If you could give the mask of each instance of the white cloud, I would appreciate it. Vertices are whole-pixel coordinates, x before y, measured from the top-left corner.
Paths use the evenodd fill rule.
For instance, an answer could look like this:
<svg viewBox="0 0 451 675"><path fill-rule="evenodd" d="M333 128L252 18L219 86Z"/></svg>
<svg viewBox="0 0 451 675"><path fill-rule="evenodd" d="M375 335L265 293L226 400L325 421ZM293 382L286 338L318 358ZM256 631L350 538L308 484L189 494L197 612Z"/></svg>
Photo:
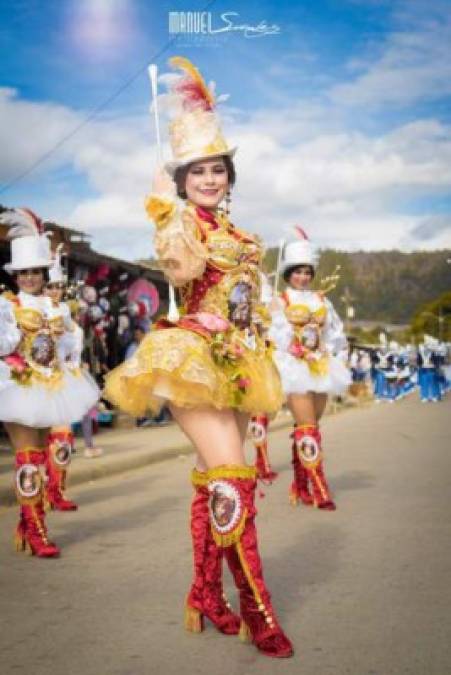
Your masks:
<svg viewBox="0 0 451 675"><path fill-rule="evenodd" d="M333 85L329 91L329 97L333 103L349 106L383 106L388 105L403 106L427 100L436 100L451 94L451 15L448 4L414 2L393 4L394 18L399 27L387 35L383 43L372 48L378 53L364 60L360 58L351 60L348 65L350 72L363 71L348 82L343 82Z"/></svg>
<svg viewBox="0 0 451 675"><path fill-rule="evenodd" d="M239 145L237 156L238 184L234 195L232 212L237 224L258 232L273 244L280 236L281 227L302 222L322 246L338 246L345 248L431 247L443 245L447 230L420 227L424 220L434 215L413 216L403 212L402 207L409 199L445 194L451 183L451 146L449 127L434 119L425 119L401 125L375 137L341 128L324 107L300 105L274 111L258 110L243 123L234 115L227 117L227 136ZM151 141L151 119L143 117L93 121L38 169L36 177L44 177L49 169L70 165L84 178L90 189L89 197L75 195L67 201L52 192L45 195L45 217L95 234L94 244L106 252L131 259L151 253L150 228L143 206L144 198L149 189L156 153ZM8 150L0 168L5 183L22 170L83 119L80 113L48 103L31 103L20 99L10 90L0 89L0 135ZM25 181L21 203L29 203Z"/></svg>

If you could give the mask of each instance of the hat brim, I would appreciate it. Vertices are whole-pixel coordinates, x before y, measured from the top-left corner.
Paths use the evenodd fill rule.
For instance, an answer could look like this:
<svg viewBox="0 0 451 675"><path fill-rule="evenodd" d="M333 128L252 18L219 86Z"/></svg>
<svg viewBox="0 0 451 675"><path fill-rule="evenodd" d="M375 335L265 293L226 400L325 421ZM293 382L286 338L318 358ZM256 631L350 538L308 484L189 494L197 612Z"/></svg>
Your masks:
<svg viewBox="0 0 451 675"><path fill-rule="evenodd" d="M49 268L52 266L52 262L47 261L43 260L44 261L31 264L21 266L17 266L10 263L5 264L3 267L6 272L10 274L26 269L32 269Z"/></svg>
<svg viewBox="0 0 451 675"><path fill-rule="evenodd" d="M288 269L303 266L309 266L315 269L317 268L318 262L317 260L313 261L312 260L308 261L309 260L305 261L297 261L285 263L282 263L281 267L280 272L283 275Z"/></svg>
<svg viewBox="0 0 451 675"><path fill-rule="evenodd" d="M170 161L165 163L165 169L170 176L173 177L177 169L199 161L213 159L225 156L232 158L235 154L237 150L237 146L227 151L221 152L211 155L200 155L191 157L184 160L176 160Z"/></svg>

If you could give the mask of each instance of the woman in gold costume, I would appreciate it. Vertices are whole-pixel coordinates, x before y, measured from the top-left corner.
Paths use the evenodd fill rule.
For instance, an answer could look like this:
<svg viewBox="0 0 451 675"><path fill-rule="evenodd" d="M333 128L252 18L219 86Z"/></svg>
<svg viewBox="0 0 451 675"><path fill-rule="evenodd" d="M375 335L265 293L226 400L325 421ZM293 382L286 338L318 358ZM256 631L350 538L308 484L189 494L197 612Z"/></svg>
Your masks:
<svg viewBox="0 0 451 675"><path fill-rule="evenodd" d="M10 226L9 235L11 242L11 261L5 265L6 271L13 275L19 290L17 294L6 292L0 299L0 416L15 451L15 485L17 498L20 505L20 518L16 531L17 550L28 550L39 557L57 557L60 549L47 538L44 508L44 492L49 502L54 494L54 483L51 479L44 488L43 467L48 471L49 452L48 435L50 427L59 427L79 420L92 406L98 398L98 388L88 375L69 371L65 365L65 357L74 345L71 333L60 312L55 312L50 298L42 295L46 272L52 265L49 241L43 230L42 221L29 209L4 209L0 214L0 223ZM60 444L54 451L54 458L61 473L70 460L70 447Z"/></svg>
<svg viewBox="0 0 451 675"><path fill-rule="evenodd" d="M194 557L194 580L186 600L185 623L187 630L201 633L205 616L224 634L239 634L243 640L252 641L261 652L271 657L289 657L293 651L276 618L264 580L257 542L254 499L256 480L255 468L246 465L243 446L250 415L263 409L271 414L279 409L282 399L280 381L272 360L270 346L256 328L260 290L260 269L263 251L259 239L234 227L219 206L228 195L235 181L233 153L222 136L212 91L205 84L198 70L186 59L176 57L170 61L183 72L171 85L171 103L177 106L170 130L174 160L158 173L145 207L156 226L155 247L162 268L169 281L179 289L182 311L178 320L161 320L146 337L132 358L110 373L106 383L106 396L121 408L137 416L149 411L156 414L164 403L197 450L197 464L191 475L195 491L191 512L191 527ZM222 586L222 556L227 559L240 595L240 617L233 612L224 597Z"/></svg>

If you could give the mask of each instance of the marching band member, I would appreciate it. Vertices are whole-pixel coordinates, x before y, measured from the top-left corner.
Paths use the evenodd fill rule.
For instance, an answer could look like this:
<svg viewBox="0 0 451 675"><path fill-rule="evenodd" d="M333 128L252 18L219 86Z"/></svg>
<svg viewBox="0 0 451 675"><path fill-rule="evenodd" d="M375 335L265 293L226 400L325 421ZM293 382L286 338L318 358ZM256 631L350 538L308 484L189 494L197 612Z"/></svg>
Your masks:
<svg viewBox="0 0 451 675"><path fill-rule="evenodd" d="M419 370L418 376L420 389L420 398L421 402L437 402L441 400L441 394L439 384L439 377L440 359L437 348L439 343L433 336L425 335L423 343L419 345L417 357L417 363Z"/></svg>
<svg viewBox="0 0 451 675"><path fill-rule="evenodd" d="M308 289L315 275L317 258L312 246L302 228L296 228L301 239L287 244L284 249L281 269L287 288L280 296L281 307L275 308L273 316L273 326L270 332L277 346L274 357L281 376L283 388L295 421L292 450L292 459L294 478L290 491L290 501L294 506L300 501L308 505L314 505L321 509L334 510L336 506L332 499L324 473L323 456L319 423L325 408L328 396L342 394L350 383L350 373L338 355L348 350L342 324L330 301L325 296L325 291L316 291Z"/></svg>
<svg viewBox="0 0 451 675"><path fill-rule="evenodd" d="M106 396L121 408L136 416L157 412L167 403L174 418L196 448L198 460L192 476L195 493L191 511L191 528L194 556L194 580L186 601L185 626L188 631L201 632L205 616L221 631L252 641L263 654L273 657L292 656L292 646L279 625L263 575L255 523L256 470L245 464L244 445L249 416L262 410L275 414L282 403L280 381L265 340L259 336L252 317L260 296L260 273L263 251L259 238L235 227L218 205L229 196L235 181L235 171L232 159L235 150L228 147L220 129L213 92L204 82L199 72L187 59L175 57L170 62L182 71L181 77L171 81L171 99L176 113L169 129L174 160L166 164L166 172L158 172L146 207L156 227L155 246L160 264L170 282L179 289L182 316L161 321L147 334L132 357L106 377ZM240 617L233 613L223 597L221 559L225 555L240 595Z"/></svg>
<svg viewBox="0 0 451 675"><path fill-rule="evenodd" d="M60 316L55 316L50 298L42 295L46 271L52 264L49 241L43 230L42 221L28 209L6 209L0 215L0 222L10 226L11 261L4 267L14 278L19 290L18 294L4 293L2 301L3 310L0 314L0 419L4 425L16 454L15 488L20 508L20 518L16 533L17 550L28 550L40 557L57 557L60 552L56 545L48 540L44 509L44 489L41 468L46 464L46 438L50 427L70 424L80 419L98 398L98 389L89 376L82 377L67 370L61 360L60 341L65 340L67 331ZM58 454L62 461L67 453L66 447Z"/></svg>

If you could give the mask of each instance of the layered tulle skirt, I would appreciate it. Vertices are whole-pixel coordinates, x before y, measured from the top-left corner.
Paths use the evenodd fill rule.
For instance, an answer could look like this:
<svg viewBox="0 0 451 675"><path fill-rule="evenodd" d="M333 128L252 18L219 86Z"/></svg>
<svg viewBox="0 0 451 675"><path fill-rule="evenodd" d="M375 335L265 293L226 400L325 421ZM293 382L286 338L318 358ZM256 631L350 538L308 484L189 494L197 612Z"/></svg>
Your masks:
<svg viewBox="0 0 451 675"><path fill-rule="evenodd" d="M280 374L284 395L297 394L304 394L308 392L323 393L334 395L339 395L344 393L351 382L350 371L340 359L334 356L323 358L322 368L318 371L308 364L306 360L297 358L283 350L275 350L274 359Z"/></svg>
<svg viewBox="0 0 451 675"><path fill-rule="evenodd" d="M34 381L24 384L18 382L11 377L9 370L5 365L1 363L0 374L0 422L11 422L34 428L45 428L55 426L69 425L78 421L92 408L99 398L100 394L99 388L91 376L82 370L73 371L65 369L58 381L50 385L44 381Z"/></svg>
<svg viewBox="0 0 451 675"><path fill-rule="evenodd" d="M283 397L280 380L274 363L268 350L243 348L239 357L233 360L226 358L221 361L215 351L216 341L184 328L175 327L154 330L146 336L133 356L107 375L104 396L122 410L136 416L141 416L148 412L157 413L168 400L179 407L192 408L212 406L218 409L233 408L252 414L263 410L270 414L275 414L281 406Z"/></svg>

